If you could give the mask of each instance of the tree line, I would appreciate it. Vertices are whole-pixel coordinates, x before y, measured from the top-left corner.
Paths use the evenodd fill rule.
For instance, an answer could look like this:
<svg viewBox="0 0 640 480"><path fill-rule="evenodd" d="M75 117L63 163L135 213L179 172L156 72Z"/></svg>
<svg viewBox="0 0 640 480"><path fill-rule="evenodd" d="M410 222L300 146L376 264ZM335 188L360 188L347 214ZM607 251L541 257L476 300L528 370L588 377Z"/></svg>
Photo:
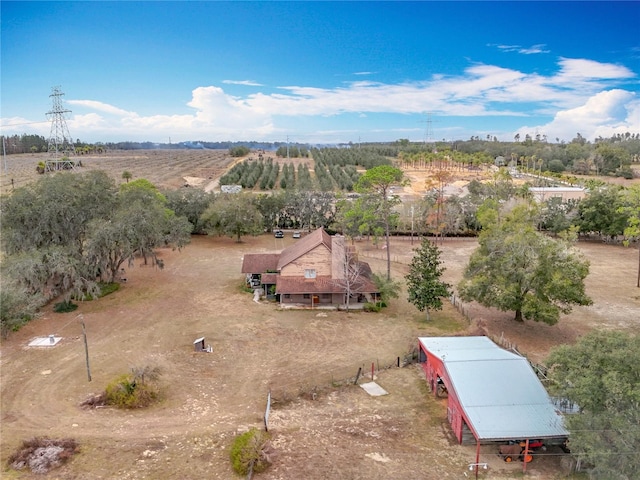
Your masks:
<svg viewBox="0 0 640 480"><path fill-rule="evenodd" d="M122 266L136 257L162 268L163 264L156 254L156 248L163 246L182 247L188 242L193 227L186 218L178 216L167 207L167 199L151 183L143 179L116 186L114 180L101 170L79 174L66 172L44 177L33 183L15 190L11 196L1 198L2 239L3 259L1 264L2 286L0 293L0 325L3 335L31 318L37 309L53 298L62 296L66 301L100 296L101 286L117 281Z"/></svg>
<svg viewBox="0 0 640 480"><path fill-rule="evenodd" d="M360 176L353 186L354 193L347 195L338 192L296 188L261 194L210 194L191 188L162 192L143 178L118 186L102 172L63 173L45 177L1 199L4 258L2 264L3 284L2 325L17 321L9 306L39 304L59 295L79 297L97 292L99 283L115 281L122 265L138 255L152 263L156 262L155 249L169 244L178 248L187 243L190 233L228 235L241 239L244 235L254 235L277 228L314 229L319 227L342 233L351 238L367 237L376 242L395 234L409 232L436 237L464 234L485 235L490 229L483 221L483 210L488 205L529 205L527 213L537 232L545 231L559 237L567 232L601 235L605 238L620 238L629 243L640 238L640 186L625 188L594 182L584 200L563 203L553 198L540 205L532 201L527 188L515 186L506 169L500 169L489 183L471 182L468 196L444 198L442 186L448 179L442 177L428 196L412 206L410 219L406 207L393 192L394 186L403 184L402 171L389 165L379 165ZM546 314L540 309L527 310L523 303L522 316L543 319ZM543 241L532 235L530 240Z"/></svg>

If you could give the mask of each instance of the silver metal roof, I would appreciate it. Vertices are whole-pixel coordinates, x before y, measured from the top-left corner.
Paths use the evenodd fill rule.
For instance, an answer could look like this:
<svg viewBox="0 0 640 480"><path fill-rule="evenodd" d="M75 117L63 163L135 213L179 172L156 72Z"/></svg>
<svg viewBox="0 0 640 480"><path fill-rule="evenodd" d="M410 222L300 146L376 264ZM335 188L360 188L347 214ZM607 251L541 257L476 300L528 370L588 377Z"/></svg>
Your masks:
<svg viewBox="0 0 640 480"><path fill-rule="evenodd" d="M441 360L452 384L447 386L454 390L472 430L476 431L478 440L527 439L569 436L561 415L556 409L548 394L526 359L499 347L486 337L420 337L419 341L426 349Z"/></svg>

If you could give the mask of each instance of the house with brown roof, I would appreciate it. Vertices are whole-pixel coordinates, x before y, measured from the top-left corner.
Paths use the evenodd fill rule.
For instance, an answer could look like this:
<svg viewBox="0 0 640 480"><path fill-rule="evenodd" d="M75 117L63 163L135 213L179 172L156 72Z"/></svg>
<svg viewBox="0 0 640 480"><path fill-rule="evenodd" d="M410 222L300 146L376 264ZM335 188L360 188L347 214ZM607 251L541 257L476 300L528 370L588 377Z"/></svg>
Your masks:
<svg viewBox="0 0 640 480"><path fill-rule="evenodd" d="M359 261L354 249L345 245L344 237L339 235L330 236L321 227L278 253L248 254L243 257L242 271L247 277L247 283L254 288L262 288L266 294L273 293L281 304L309 306L350 305L376 301L379 291L370 279L371 269L367 263Z"/></svg>

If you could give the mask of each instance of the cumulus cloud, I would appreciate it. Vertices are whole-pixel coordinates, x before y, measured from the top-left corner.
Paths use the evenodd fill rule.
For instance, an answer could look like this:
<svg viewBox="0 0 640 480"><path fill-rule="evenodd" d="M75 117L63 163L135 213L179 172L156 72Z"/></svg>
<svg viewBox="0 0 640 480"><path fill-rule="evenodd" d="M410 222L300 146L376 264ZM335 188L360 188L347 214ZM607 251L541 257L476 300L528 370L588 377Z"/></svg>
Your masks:
<svg viewBox="0 0 640 480"><path fill-rule="evenodd" d="M169 137L177 141L197 138L216 140L267 139L284 131L278 127L285 118L334 117L350 113L360 118L371 118L377 114L420 114L430 112L442 117L478 117L497 116L522 117L530 115L554 117L548 124L521 128L524 135L535 129L543 131L551 138L572 138L578 130L587 138L619 129L638 131L638 100L633 93L619 88L636 76L624 66L583 59L560 58L557 72L547 76L494 65L478 63L470 65L459 75L436 74L425 80L393 84L361 80L329 88L305 85L279 86L273 93L259 91L244 95L232 95L219 86L212 85L195 88L187 105L194 111L183 114L160 114L144 116L123 108L94 100L69 100L75 111L70 124L74 136L99 138L108 134L110 138L160 141ZM225 80L224 84L259 86L258 82ZM504 49L520 47L514 46L500 46ZM396 126L388 125L388 131Z"/></svg>
<svg viewBox="0 0 640 480"><path fill-rule="evenodd" d="M523 139L526 134L531 135L535 132L544 133L551 139L557 138L570 140L579 132L584 138L593 139L600 137L607 138L619 133L636 132L640 131L640 100L635 93L619 89L613 89L597 93L589 98L581 105L570 109L558 111L551 122L543 125L521 127L517 132Z"/></svg>
<svg viewBox="0 0 640 480"><path fill-rule="evenodd" d="M560 72L555 78L571 81L577 79L585 79L589 80L604 79L626 79L635 77L634 72L624 66L608 63L603 63L586 59L576 59L562 58L558 61L560 68Z"/></svg>

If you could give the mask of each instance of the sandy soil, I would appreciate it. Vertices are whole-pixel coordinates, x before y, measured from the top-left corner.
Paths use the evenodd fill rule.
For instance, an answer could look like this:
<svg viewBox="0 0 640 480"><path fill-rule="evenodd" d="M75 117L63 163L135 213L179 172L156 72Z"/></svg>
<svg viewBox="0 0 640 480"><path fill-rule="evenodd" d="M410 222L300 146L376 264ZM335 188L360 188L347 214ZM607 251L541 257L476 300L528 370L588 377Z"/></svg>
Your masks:
<svg viewBox="0 0 640 480"><path fill-rule="evenodd" d="M234 479L227 453L234 434L253 426L260 428L269 389L275 399L269 422L277 455L273 467L258 479L462 479L475 459L475 448L458 446L449 432L445 400L436 400L429 394L419 366L394 367L415 344L417 336L444 335L467 331L479 318L490 335L508 340L536 361L542 361L552 346L568 342L593 329L640 330L640 292L636 287L638 250L596 243L578 244L592 264L586 287L595 305L577 308L554 326L512 322L512 315L471 304L463 307L472 324L449 304L429 322L401 297L381 314L279 310L270 304L256 303L239 289L241 260L244 253L275 251L294 242L288 233L282 241L266 235L237 244L228 238L195 237L183 251L162 250L165 267L162 271L137 263L126 267L127 282L119 292L97 301L82 303L77 311L62 315L45 308L42 316L2 342L0 350L0 454L2 478L33 478L27 473L7 471L5 460L22 440L36 436L72 436L80 442L81 452L70 464L40 478L75 479ZM163 401L145 411L83 410L78 406L86 397L103 389L107 383L133 366L150 365L162 368ZM154 155L136 160L125 155L108 164L115 179L140 160L139 175L166 186L180 186L186 176L215 181L214 169L224 169L207 157L191 162ZM446 239L441 245L446 281L456 284L476 241ZM520 478L521 465L506 465L486 446L480 458L490 466L480 477L494 480ZM539 479L560 478L560 456L551 455L537 458L528 468L528 477ZM406 273L414 245L406 238L392 241L393 276L399 279ZM377 381L390 395L374 398L349 382L360 368L369 375L373 363ZM385 272L385 251L363 241L355 245L376 272ZM27 348L30 339L53 334L64 338L55 348ZM92 380L88 381L80 321L86 324ZM213 353L194 353L192 342L202 335L213 348ZM102 159L87 167L98 168Z"/></svg>
<svg viewBox="0 0 640 480"><path fill-rule="evenodd" d="M227 455L230 441L238 431L261 424L269 388L275 401L270 423L278 456L273 469L261 478L285 479L296 478L404 478L426 470L425 478L458 478L475 456L473 449L456 445L449 435L444 402L430 398L419 367L390 368L415 345L417 336L452 334L450 322L427 321L401 298L382 315L360 313L277 310L273 305L253 302L251 295L239 291L241 258L245 252L271 251L295 241L288 236L280 242L267 235L238 244L227 238L196 237L184 251L162 251L166 266L163 272L137 263L126 271L128 281L119 292L99 300L81 304L76 312L56 315L49 310L1 344L2 411L2 461L22 439L38 435L73 436L82 444L82 454L49 478L233 478ZM596 303L591 307L578 309L553 327L533 323L515 324L510 316L471 305L471 316L482 317L491 334L505 336L524 352L542 358L551 346L568 341L593 328L621 328L638 331L640 299L635 283L636 251L607 245L588 244L581 247L593 262L588 288ZM164 399L157 407L143 411L125 412L112 409L81 410L78 403L133 366L161 366ZM442 244L448 281L456 281L475 241L457 240ZM374 363L377 382L391 394L384 397L370 397L358 387L341 385L361 368L368 373ZM408 239L393 241L394 276L403 276L411 249ZM384 271L384 252L363 241L357 247L376 271ZM558 457L548 457L530 467L541 478L552 478L558 467ZM51 334L64 338L55 348L27 348L30 339ZM482 457L495 463L488 478L510 478L511 473L489 449ZM80 321L85 321L88 335L92 381L88 383ZM193 353L192 341L204 335L214 353ZM454 330L464 331L469 325L460 315ZM456 318L458 314L449 304L440 315Z"/></svg>

